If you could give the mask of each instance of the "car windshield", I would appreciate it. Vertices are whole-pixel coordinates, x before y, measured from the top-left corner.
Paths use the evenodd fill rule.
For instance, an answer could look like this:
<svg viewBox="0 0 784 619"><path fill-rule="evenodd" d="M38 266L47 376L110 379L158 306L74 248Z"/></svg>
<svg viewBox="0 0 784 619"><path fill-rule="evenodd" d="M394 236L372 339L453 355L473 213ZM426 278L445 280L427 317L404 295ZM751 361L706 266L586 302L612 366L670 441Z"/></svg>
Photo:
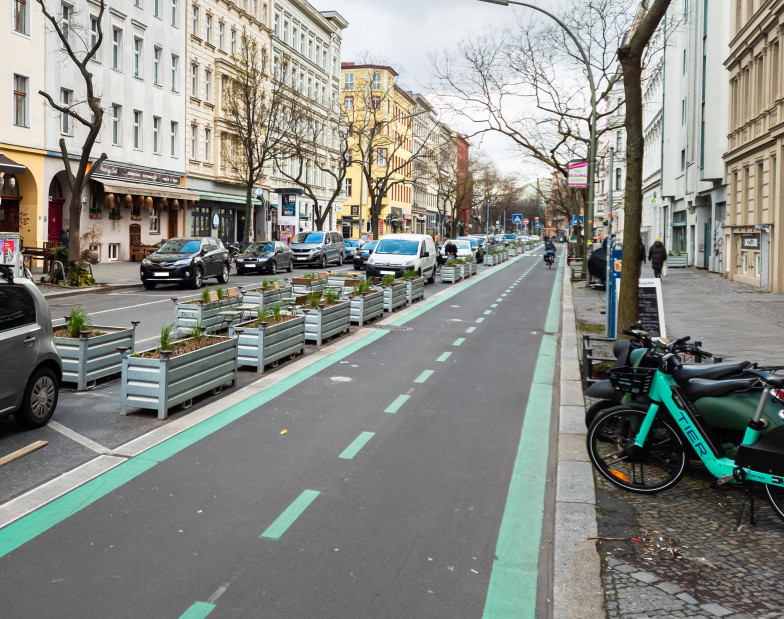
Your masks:
<svg viewBox="0 0 784 619"><path fill-rule="evenodd" d="M468 241L469 241L472 247L476 248L479 246L479 242L477 239L471 238L464 239Z"/></svg>
<svg viewBox="0 0 784 619"><path fill-rule="evenodd" d="M274 244L269 242L264 243L251 243L247 248L246 252L251 253L270 253L274 251Z"/></svg>
<svg viewBox="0 0 784 619"><path fill-rule="evenodd" d="M324 232L301 232L294 237L291 242L299 244L305 243L312 244L317 244L322 242L324 238Z"/></svg>
<svg viewBox="0 0 784 619"><path fill-rule="evenodd" d="M399 239L381 239L378 244L374 252L378 254L409 255L416 255L419 247L419 241Z"/></svg>
<svg viewBox="0 0 784 619"><path fill-rule="evenodd" d="M512 234L508 234L503 238L512 240L516 239L516 235Z"/></svg>
<svg viewBox="0 0 784 619"><path fill-rule="evenodd" d="M358 247L360 242L356 239L345 239L344 242L345 247Z"/></svg>
<svg viewBox="0 0 784 619"><path fill-rule="evenodd" d="M367 252L369 253L373 251L377 245L379 241L371 241L362 246L362 250L363 252Z"/></svg>
<svg viewBox="0 0 784 619"><path fill-rule="evenodd" d="M200 249L201 241L194 239L172 239L165 242L156 253L167 254L175 253L180 254L192 254L197 253Z"/></svg>

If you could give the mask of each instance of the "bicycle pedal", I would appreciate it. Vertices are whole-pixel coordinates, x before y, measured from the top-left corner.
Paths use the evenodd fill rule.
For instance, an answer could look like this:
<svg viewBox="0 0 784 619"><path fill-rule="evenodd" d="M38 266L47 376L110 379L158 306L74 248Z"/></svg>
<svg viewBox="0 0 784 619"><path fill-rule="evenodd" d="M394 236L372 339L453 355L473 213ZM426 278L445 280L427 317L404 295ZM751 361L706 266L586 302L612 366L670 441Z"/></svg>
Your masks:
<svg viewBox="0 0 784 619"><path fill-rule="evenodd" d="M717 479L717 484L721 486L731 482L735 480L733 474L727 474Z"/></svg>

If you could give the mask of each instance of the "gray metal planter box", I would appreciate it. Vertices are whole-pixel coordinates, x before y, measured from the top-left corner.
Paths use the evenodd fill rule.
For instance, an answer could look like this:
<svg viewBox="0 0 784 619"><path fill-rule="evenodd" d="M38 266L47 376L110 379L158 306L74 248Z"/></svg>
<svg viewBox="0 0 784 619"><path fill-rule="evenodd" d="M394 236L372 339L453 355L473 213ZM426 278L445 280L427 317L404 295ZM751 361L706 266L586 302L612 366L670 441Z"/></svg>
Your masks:
<svg viewBox="0 0 784 619"><path fill-rule="evenodd" d="M183 403L189 403L194 397L221 387L227 383L236 384L237 374L237 338L227 338L204 348L173 357L168 352L161 352L157 358L146 358L134 356L127 350L122 353L122 375L121 414L126 416L128 408L139 408L157 410L159 419L166 419L170 408Z"/></svg>
<svg viewBox="0 0 784 619"><path fill-rule="evenodd" d="M306 278L292 278L292 287L294 295L299 295L308 294L314 291L321 291L327 286L327 279L315 279L311 280Z"/></svg>
<svg viewBox="0 0 784 619"><path fill-rule="evenodd" d="M406 280L407 292L407 301L409 304L423 298L424 296L425 278L421 277Z"/></svg>
<svg viewBox="0 0 784 619"><path fill-rule="evenodd" d="M472 274L470 264L466 263L462 264L464 265L461 265L463 269L463 279L468 279Z"/></svg>
<svg viewBox="0 0 784 619"><path fill-rule="evenodd" d="M469 268L470 266L471 275L476 275L477 271L477 263L473 261L468 264Z"/></svg>
<svg viewBox="0 0 784 619"><path fill-rule="evenodd" d="M441 283L454 283L459 282L462 278L462 267L459 265L452 266L448 266L444 265L441 269Z"/></svg>
<svg viewBox="0 0 784 619"><path fill-rule="evenodd" d="M284 286L277 289L251 289L243 291L242 304L247 305L256 305L261 308L273 306L280 302L287 300L293 295L292 286Z"/></svg>
<svg viewBox="0 0 784 619"><path fill-rule="evenodd" d="M665 264L669 267L676 268L683 268L688 266L687 259L687 255L675 255L667 256L667 259L664 264Z"/></svg>
<svg viewBox="0 0 784 619"><path fill-rule="evenodd" d="M84 390L98 379L122 372L122 356L117 347L125 347L134 350L136 322L132 328L97 326L90 327L92 331L102 331L103 335L88 336L88 331L83 332L79 338L63 337L54 337L54 342L62 361L62 382L77 384L77 390Z"/></svg>
<svg viewBox="0 0 784 619"><path fill-rule="evenodd" d="M239 321L240 316L220 316L219 312L230 311L240 304L240 298L226 298L216 302L209 303L199 300L194 303L175 303L175 326L177 333L181 335L188 332L197 325L201 325L203 333L215 333L227 329L229 325Z"/></svg>
<svg viewBox="0 0 784 619"><path fill-rule="evenodd" d="M357 273L347 274L339 274L331 273L327 279L327 287L338 287L347 292L351 292L354 286L365 278L364 274Z"/></svg>
<svg viewBox="0 0 784 619"><path fill-rule="evenodd" d="M265 367L282 359L296 355L304 352L305 342L305 316L298 316L283 322L272 325L264 323L257 327L247 328L240 325L230 328L230 336L238 335L238 351L237 355L238 365L255 367L258 373L263 373Z"/></svg>
<svg viewBox="0 0 784 619"><path fill-rule="evenodd" d="M391 312L400 307L404 306L407 302L407 286L405 282L391 284L393 285L383 287L384 305L384 311Z"/></svg>
<svg viewBox="0 0 784 619"><path fill-rule="evenodd" d="M384 295L382 290L375 290L374 291L351 297L350 302L350 316L351 322L362 326L367 322L379 316L382 316L384 312Z"/></svg>
<svg viewBox="0 0 784 619"><path fill-rule="evenodd" d="M495 264L494 260L495 256L490 254L491 253L487 253L484 257L484 264L487 266L492 266Z"/></svg>
<svg viewBox="0 0 784 619"><path fill-rule="evenodd" d="M302 308L298 310L304 314L305 322L305 340L314 342L319 347L326 338L350 331L350 305L349 301L344 301L328 307L322 305L315 309L306 309Z"/></svg>

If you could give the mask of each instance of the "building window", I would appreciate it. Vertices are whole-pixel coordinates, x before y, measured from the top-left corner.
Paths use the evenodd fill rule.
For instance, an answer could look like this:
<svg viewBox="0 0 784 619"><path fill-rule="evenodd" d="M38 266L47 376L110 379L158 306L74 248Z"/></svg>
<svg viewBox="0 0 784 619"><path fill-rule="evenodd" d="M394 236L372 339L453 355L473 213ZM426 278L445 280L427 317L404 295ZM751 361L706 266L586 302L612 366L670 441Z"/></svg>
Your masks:
<svg viewBox="0 0 784 619"><path fill-rule="evenodd" d="M199 8L196 6L192 6L192 35L199 37Z"/></svg>
<svg viewBox="0 0 784 619"><path fill-rule="evenodd" d="M153 120L153 153L160 154L160 132L161 118L154 115Z"/></svg>
<svg viewBox="0 0 784 619"><path fill-rule="evenodd" d="M151 210L149 216L149 233L160 233L159 224L159 216L158 205L154 202Z"/></svg>
<svg viewBox="0 0 784 619"><path fill-rule="evenodd" d="M197 125L193 124L191 127L191 144L190 157L192 160L196 160L197 148Z"/></svg>
<svg viewBox="0 0 784 619"><path fill-rule="evenodd" d="M274 35L279 38L280 38L280 16L279 14L275 14L274 19Z"/></svg>
<svg viewBox="0 0 784 619"><path fill-rule="evenodd" d="M381 88L381 76L378 72L373 75L372 85L372 89L376 90L380 90Z"/></svg>
<svg viewBox="0 0 784 619"><path fill-rule="evenodd" d="M345 111L346 110L353 110L354 108L354 97L352 96L346 96L344 102Z"/></svg>
<svg viewBox="0 0 784 619"><path fill-rule="evenodd" d="M351 197L352 195L352 179L346 179L345 182L345 193L346 197Z"/></svg>
<svg viewBox="0 0 784 619"><path fill-rule="evenodd" d="M682 59L682 74L685 75L687 70L687 53L685 49L683 50Z"/></svg>
<svg viewBox="0 0 784 619"><path fill-rule="evenodd" d="M294 28L293 26L292 35L292 41L294 45L298 39L298 29L295 24Z"/></svg>
<svg viewBox="0 0 784 619"><path fill-rule="evenodd" d="M178 26L178 0L171 0L171 24L174 28Z"/></svg>
<svg viewBox="0 0 784 619"><path fill-rule="evenodd" d="M381 105L380 107L381 100L379 96L372 96L371 98L373 110L380 110Z"/></svg>
<svg viewBox="0 0 784 619"><path fill-rule="evenodd" d="M681 124L684 125L686 124L686 98L682 99L682 115Z"/></svg>
<svg viewBox="0 0 784 619"><path fill-rule="evenodd" d="M379 148L377 151L377 166L387 166L387 148Z"/></svg>
<svg viewBox="0 0 784 619"><path fill-rule="evenodd" d="M134 37L134 77L141 77L142 57L142 39L138 37Z"/></svg>
<svg viewBox="0 0 784 619"><path fill-rule="evenodd" d="M71 135L71 118L69 114L61 113L61 134L66 135ZM62 106L67 107L73 103L73 91L66 89L61 89L61 97L60 101Z"/></svg>
<svg viewBox="0 0 784 619"><path fill-rule="evenodd" d="M198 68L197 64L193 63L191 65L191 97L198 97Z"/></svg>
<svg viewBox="0 0 784 619"><path fill-rule="evenodd" d="M346 73L344 76L344 90L354 90L354 74L350 73Z"/></svg>
<svg viewBox="0 0 784 619"><path fill-rule="evenodd" d="M121 113L122 109L120 105L114 104L112 106L112 145L121 145Z"/></svg>
<svg viewBox="0 0 784 619"><path fill-rule="evenodd" d="M178 123L173 121L172 121L170 125L170 151L172 159L178 157L177 141L178 131Z"/></svg>
<svg viewBox="0 0 784 619"><path fill-rule="evenodd" d="M192 235L197 237L202 236L209 236L211 232L211 209L207 206L196 206L191 210L192 222Z"/></svg>
<svg viewBox="0 0 784 619"><path fill-rule="evenodd" d="M177 92L178 90L178 56L173 54L171 58L171 90Z"/></svg>
<svg viewBox="0 0 784 619"><path fill-rule="evenodd" d="M14 125L22 127L28 127L27 99L28 97L28 78L14 74Z"/></svg>
<svg viewBox="0 0 784 619"><path fill-rule="evenodd" d="M212 43L211 39L212 31L212 15L208 13L205 19L205 30L206 28L205 37L205 41L210 44Z"/></svg>
<svg viewBox="0 0 784 619"><path fill-rule="evenodd" d="M208 163L211 162L211 129L205 127L204 134L204 161Z"/></svg>
<svg viewBox="0 0 784 619"><path fill-rule="evenodd" d="M27 0L14 0L14 31L24 34L29 34L28 23L28 17Z"/></svg>
<svg viewBox="0 0 784 619"><path fill-rule="evenodd" d="M681 155L680 160L681 158L681 164L680 168L682 171L685 170L686 156L686 152L684 148L682 151L681 149Z"/></svg>
<svg viewBox="0 0 784 619"><path fill-rule="evenodd" d="M160 0L153 0L153 13L154 17L159 18L160 18Z"/></svg>
<svg viewBox="0 0 784 619"><path fill-rule="evenodd" d="M313 40L309 38L308 43L308 58L313 61Z"/></svg>
<svg viewBox="0 0 784 619"><path fill-rule="evenodd" d="M90 16L90 47L93 48L97 45L98 39L99 21L96 16ZM100 49L96 49L92 59L96 61L100 61Z"/></svg>
<svg viewBox="0 0 784 619"><path fill-rule="evenodd" d="M116 27L112 29L112 68L116 70L121 70L122 56L121 52L122 38L122 30Z"/></svg>
<svg viewBox="0 0 784 619"><path fill-rule="evenodd" d="M154 56L153 63L153 77L155 85L160 85L160 63L162 50L159 46L155 46L153 56Z"/></svg>
<svg viewBox="0 0 784 619"><path fill-rule="evenodd" d="M621 168L616 168L615 173L615 190L620 190L621 188L621 178L622 172Z"/></svg>
<svg viewBox="0 0 784 619"><path fill-rule="evenodd" d="M218 49L223 51L224 47L224 34L225 26L224 22L219 22L218 39Z"/></svg>
<svg viewBox="0 0 784 619"><path fill-rule="evenodd" d="M119 253L120 243L110 243L108 246L108 261L117 261L119 258Z"/></svg>
<svg viewBox="0 0 784 619"><path fill-rule="evenodd" d="M204 86L205 90L204 101L211 102L211 70L205 70L204 76L205 85Z"/></svg>
<svg viewBox="0 0 784 619"><path fill-rule="evenodd" d="M134 149L142 149L142 111L133 110L133 145Z"/></svg>
<svg viewBox="0 0 784 619"><path fill-rule="evenodd" d="M64 39L70 43L70 25L73 9L70 5L63 3L61 6L61 28L62 34Z"/></svg>
<svg viewBox="0 0 784 619"><path fill-rule="evenodd" d="M233 56L234 55L236 51L236 31L233 27L230 34L230 52Z"/></svg>
<svg viewBox="0 0 784 619"><path fill-rule="evenodd" d="M284 19L283 33L283 37L284 43L288 44L289 42L289 22L285 20Z"/></svg>

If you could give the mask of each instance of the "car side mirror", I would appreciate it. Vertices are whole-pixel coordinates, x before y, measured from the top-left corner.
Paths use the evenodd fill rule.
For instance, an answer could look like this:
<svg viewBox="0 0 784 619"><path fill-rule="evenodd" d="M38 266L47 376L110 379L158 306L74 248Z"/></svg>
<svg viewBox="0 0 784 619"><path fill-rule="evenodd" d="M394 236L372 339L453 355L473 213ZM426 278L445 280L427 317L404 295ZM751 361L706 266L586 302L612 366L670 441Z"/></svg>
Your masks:
<svg viewBox="0 0 784 619"><path fill-rule="evenodd" d="M423 258L426 258L430 256L430 253L428 251L424 251L422 255Z"/></svg>

